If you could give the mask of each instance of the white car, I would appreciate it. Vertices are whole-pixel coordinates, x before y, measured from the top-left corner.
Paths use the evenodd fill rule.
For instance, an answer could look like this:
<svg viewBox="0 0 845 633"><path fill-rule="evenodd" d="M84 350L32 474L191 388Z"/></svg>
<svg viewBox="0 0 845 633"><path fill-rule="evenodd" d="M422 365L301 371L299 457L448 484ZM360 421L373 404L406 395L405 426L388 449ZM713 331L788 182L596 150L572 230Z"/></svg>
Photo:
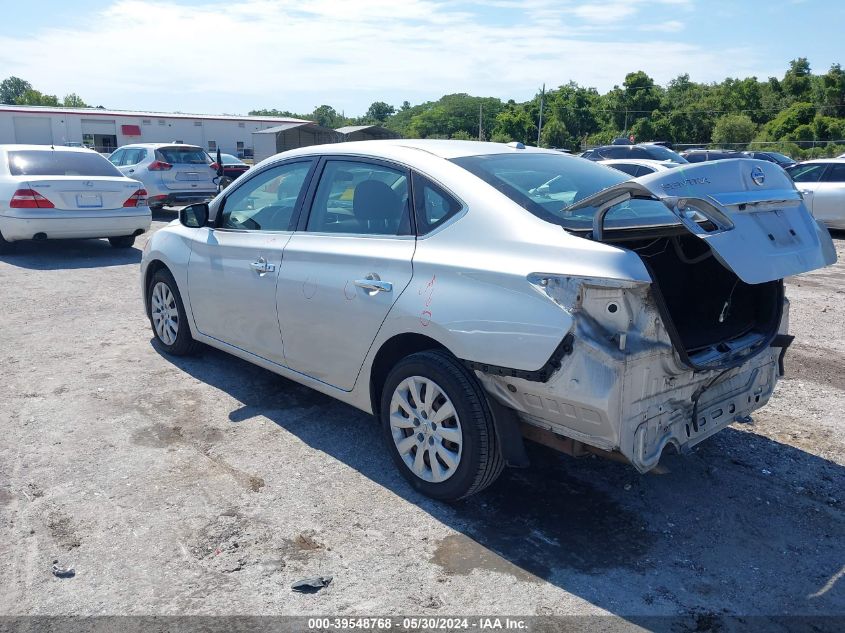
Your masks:
<svg viewBox="0 0 845 633"><path fill-rule="evenodd" d="M13 242L24 240L79 238L108 238L113 247L124 248L132 246L136 236L150 230L151 212L147 205L146 192L140 183L123 176L108 160L90 149L39 145L0 145L0 252L9 250Z"/></svg>
<svg viewBox="0 0 845 633"><path fill-rule="evenodd" d="M597 161L599 163L627 173L631 176L636 177L664 171L680 166L680 164L672 161L649 160L645 159L609 159Z"/></svg>
<svg viewBox="0 0 845 633"><path fill-rule="evenodd" d="M122 146L110 155L109 159L124 175L142 182L148 193L148 200L151 208L158 209L164 206L188 204L210 200L217 194L217 166L203 149L196 146L177 143L148 143Z"/></svg>
<svg viewBox="0 0 845 633"><path fill-rule="evenodd" d="M787 169L794 182L803 195L805 203L815 218L830 228L845 230L845 158L812 160L804 162Z"/></svg>
<svg viewBox="0 0 845 633"><path fill-rule="evenodd" d="M790 338L782 278L833 263L836 257L828 231L812 219L787 174L773 163L750 160L721 161L661 172L631 180L626 174L557 151L471 141L389 140L305 147L265 159L211 202L184 207L177 221L153 234L144 250L140 278L145 307L158 345L169 354L190 353L198 342L211 345L378 416L396 466L417 490L440 499L456 499L479 491L495 480L504 465L527 465L522 435L576 455L595 453L627 459L641 473L656 467L665 448L683 451L765 404L773 392Z"/></svg>

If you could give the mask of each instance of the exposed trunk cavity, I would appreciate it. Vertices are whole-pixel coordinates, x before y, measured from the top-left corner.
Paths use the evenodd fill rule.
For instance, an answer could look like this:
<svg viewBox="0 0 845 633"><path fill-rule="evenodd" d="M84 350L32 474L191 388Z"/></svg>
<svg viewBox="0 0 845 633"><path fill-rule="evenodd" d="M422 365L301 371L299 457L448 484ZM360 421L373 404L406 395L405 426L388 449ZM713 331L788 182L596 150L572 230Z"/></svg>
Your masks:
<svg viewBox="0 0 845 633"><path fill-rule="evenodd" d="M709 369L734 366L769 344L778 331L783 307L783 288L782 279L759 284L747 284L717 259L705 241L691 235L670 236L624 242L623 246L637 252L648 268L654 280L654 295L669 333L683 360L694 368Z"/></svg>

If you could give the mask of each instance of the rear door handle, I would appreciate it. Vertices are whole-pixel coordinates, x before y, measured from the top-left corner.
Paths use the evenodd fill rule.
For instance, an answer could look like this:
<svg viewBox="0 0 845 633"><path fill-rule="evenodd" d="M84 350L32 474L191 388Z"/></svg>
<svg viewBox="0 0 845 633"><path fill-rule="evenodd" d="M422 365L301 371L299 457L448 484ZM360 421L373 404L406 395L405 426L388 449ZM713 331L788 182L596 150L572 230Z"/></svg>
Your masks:
<svg viewBox="0 0 845 633"><path fill-rule="evenodd" d="M801 194L806 196L809 195L813 195L814 192L811 190L801 190L800 192Z"/></svg>
<svg viewBox="0 0 845 633"><path fill-rule="evenodd" d="M378 292L392 292L392 283L390 282L382 281L378 279L373 275L368 275L368 278L364 279L355 280L354 283L356 286L367 290L370 294L374 294Z"/></svg>
<svg viewBox="0 0 845 633"><path fill-rule="evenodd" d="M250 263L250 267L261 277L269 272L275 271L275 265L268 263L265 258L259 257L257 261Z"/></svg>

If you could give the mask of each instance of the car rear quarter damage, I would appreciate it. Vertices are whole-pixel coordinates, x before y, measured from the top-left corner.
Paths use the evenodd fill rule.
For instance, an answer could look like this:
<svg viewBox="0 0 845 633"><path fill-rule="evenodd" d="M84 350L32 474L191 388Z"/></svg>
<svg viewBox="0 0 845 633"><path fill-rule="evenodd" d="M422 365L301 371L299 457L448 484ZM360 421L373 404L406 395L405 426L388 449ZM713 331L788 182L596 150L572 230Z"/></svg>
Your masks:
<svg viewBox="0 0 845 633"><path fill-rule="evenodd" d="M742 419L768 401L777 379L780 348L768 347L735 367L694 372L677 354L649 284L628 283L608 284L606 280L577 278L535 279L573 318L572 351L561 359L561 367L547 382L477 371L477 375L492 396L518 413L521 423L573 439L572 453L587 453L593 447L622 455L643 473L656 466L667 445L681 453L736 420ZM788 318L786 309L778 330L786 332ZM539 437L528 430L529 437Z"/></svg>

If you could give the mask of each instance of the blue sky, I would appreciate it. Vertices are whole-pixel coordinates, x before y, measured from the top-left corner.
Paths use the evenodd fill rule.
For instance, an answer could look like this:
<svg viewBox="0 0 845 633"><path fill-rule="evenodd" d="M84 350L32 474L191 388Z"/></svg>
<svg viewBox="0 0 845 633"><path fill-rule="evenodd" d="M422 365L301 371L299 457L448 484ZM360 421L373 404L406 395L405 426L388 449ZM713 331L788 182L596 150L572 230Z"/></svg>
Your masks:
<svg viewBox="0 0 845 633"><path fill-rule="evenodd" d="M571 80L604 91L622 82L627 71L644 70L662 84L685 71L696 81L719 81L727 76L781 76L792 58L808 57L815 72L823 72L833 63L844 63L845 2L838 0L782 0L778 2L711 0L496 0L481 2L426 0L228 0L177 1L159 0L0 0L0 77L22 76L43 92L60 95L75 91L89 103L115 108L210 113L245 113L252 108L273 107L306 113L325 102L352 116L362 114L373 100L416 103L454 92L526 100L544 83L550 88Z"/></svg>

